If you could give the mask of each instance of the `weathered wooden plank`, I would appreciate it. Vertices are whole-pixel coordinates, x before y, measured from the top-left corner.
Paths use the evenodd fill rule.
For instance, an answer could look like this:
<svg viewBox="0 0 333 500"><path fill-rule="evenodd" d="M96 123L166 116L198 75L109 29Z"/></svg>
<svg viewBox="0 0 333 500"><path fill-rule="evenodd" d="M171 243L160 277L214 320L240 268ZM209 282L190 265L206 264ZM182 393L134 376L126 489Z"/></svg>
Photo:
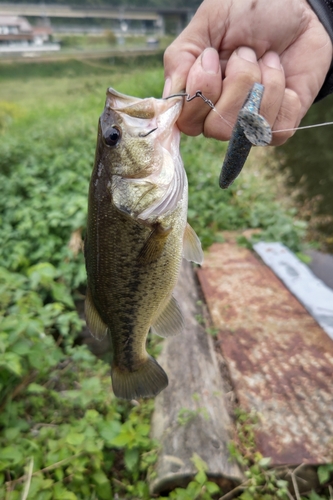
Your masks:
<svg viewBox="0 0 333 500"><path fill-rule="evenodd" d="M191 459L195 453L203 459L208 467L207 475L224 480L227 488L243 479L238 464L230 460L228 445L232 432L232 424L227 409L227 402L222 378L214 350L212 339L195 318L203 312L197 303L200 298L192 266L184 260L179 282L176 288L175 295L184 314L186 327L182 335L165 340L159 361L168 374L170 384L156 399L155 410L152 421L152 436L160 442L161 448L156 468L156 477L151 483L151 493L158 493L186 485L197 472Z"/></svg>

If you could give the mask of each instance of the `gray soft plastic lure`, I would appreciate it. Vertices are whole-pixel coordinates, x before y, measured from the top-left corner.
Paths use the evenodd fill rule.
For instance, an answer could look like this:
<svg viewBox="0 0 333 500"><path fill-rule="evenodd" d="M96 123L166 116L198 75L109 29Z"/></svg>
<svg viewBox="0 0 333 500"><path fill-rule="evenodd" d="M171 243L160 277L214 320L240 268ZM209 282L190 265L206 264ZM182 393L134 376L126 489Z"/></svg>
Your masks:
<svg viewBox="0 0 333 500"><path fill-rule="evenodd" d="M250 152L252 145L261 146L266 146L271 142L272 136L272 132L268 123L259 113L260 106L264 90L264 85L255 82L246 100L238 115L237 121L234 127L222 168L219 180L219 184L222 189L228 188L240 173Z"/></svg>
<svg viewBox="0 0 333 500"><path fill-rule="evenodd" d="M270 126L263 116L259 115L260 106L264 90L264 86L256 82L249 93L245 102L238 115L236 123L233 129L219 179L219 184L222 189L228 188L241 172L252 146L266 146L271 142L272 136L272 132ZM179 96L185 97L187 102L199 97L215 111L215 107L212 101L207 99L199 89L195 94L191 96L187 92L182 92L165 97L167 99Z"/></svg>

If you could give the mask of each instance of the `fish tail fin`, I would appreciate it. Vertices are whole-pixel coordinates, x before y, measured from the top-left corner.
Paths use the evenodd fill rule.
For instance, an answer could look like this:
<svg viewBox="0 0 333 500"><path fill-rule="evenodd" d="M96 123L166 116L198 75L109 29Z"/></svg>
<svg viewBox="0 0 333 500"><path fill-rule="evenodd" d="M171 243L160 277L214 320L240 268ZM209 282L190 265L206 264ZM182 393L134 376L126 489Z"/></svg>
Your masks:
<svg viewBox="0 0 333 500"><path fill-rule="evenodd" d="M113 364L111 367L111 372L113 391L116 397L130 400L142 397L154 397L168 385L168 378L165 372L155 359L150 356L148 356L147 360L135 371L124 370Z"/></svg>

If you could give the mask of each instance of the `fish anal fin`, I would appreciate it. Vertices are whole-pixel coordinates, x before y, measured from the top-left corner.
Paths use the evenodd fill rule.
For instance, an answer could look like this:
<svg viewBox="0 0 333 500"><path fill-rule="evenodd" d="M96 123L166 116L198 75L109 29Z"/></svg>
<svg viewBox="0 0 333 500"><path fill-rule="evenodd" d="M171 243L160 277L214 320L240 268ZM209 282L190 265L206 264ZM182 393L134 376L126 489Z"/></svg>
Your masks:
<svg viewBox="0 0 333 500"><path fill-rule="evenodd" d="M168 300L165 306L159 312L151 327L152 332L162 337L168 337L177 335L183 331L184 327L184 319L178 303L175 298L171 296L170 300Z"/></svg>
<svg viewBox="0 0 333 500"><path fill-rule="evenodd" d="M85 301L85 306L84 306L86 321L88 327L93 337L101 341L106 335L108 329L107 325L103 322L98 313L93 302L90 290L87 287L87 291Z"/></svg>
<svg viewBox="0 0 333 500"><path fill-rule="evenodd" d="M168 378L165 372L155 359L150 356L148 356L146 361L137 369L133 371L119 367L115 365L111 365L111 372L113 391L115 395L120 398L129 400L144 397L154 397L168 385Z"/></svg>
<svg viewBox="0 0 333 500"><path fill-rule="evenodd" d="M150 264L158 259L161 255L165 246L166 241L168 236L172 230L172 227L163 228L163 227L160 223L156 223L154 226L152 231L141 250L139 256L139 261L142 265L146 265Z"/></svg>
<svg viewBox="0 0 333 500"><path fill-rule="evenodd" d="M183 245L183 256L186 260L194 262L198 264L202 264L203 260L203 253L200 240L196 233L188 223L187 224L184 232Z"/></svg>

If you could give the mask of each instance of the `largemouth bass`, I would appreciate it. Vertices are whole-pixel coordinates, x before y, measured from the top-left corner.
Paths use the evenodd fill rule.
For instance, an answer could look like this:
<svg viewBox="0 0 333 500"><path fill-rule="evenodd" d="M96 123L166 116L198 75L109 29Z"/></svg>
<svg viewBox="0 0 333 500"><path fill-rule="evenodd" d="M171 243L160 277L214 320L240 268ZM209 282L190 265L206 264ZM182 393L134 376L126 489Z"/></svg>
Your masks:
<svg viewBox="0 0 333 500"><path fill-rule="evenodd" d="M179 307L172 294L179 273L182 256L197 263L202 263L202 251L199 239L187 222L187 179L179 150L180 134L176 122L182 109L183 99L179 97L168 99L140 99L121 94L110 88L107 92L105 108L99 120L96 154L89 190L87 230L84 244L87 276L87 291L85 305L86 322L93 336L100 340L110 334L112 348L111 375L114 394L119 397L129 399L154 396L167 386L168 378L161 366L146 351L146 341L150 326L156 334L165 337L177 334L183 329L183 318Z"/></svg>

